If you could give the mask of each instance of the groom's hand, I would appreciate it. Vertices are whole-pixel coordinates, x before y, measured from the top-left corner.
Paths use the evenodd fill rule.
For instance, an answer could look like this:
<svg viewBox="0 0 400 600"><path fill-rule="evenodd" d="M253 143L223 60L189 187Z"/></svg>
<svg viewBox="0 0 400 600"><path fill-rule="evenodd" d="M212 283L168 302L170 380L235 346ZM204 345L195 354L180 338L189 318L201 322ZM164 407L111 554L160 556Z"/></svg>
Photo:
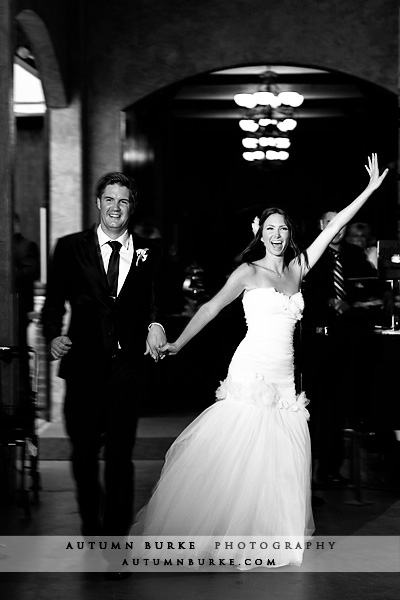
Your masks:
<svg viewBox="0 0 400 600"><path fill-rule="evenodd" d="M164 331L162 327L157 324L153 324L150 329L147 337L146 344L146 348L145 355L150 354L151 357L157 362L159 358L163 358L165 356L160 353L160 348L166 344L166 336Z"/></svg>
<svg viewBox="0 0 400 600"><path fill-rule="evenodd" d="M68 336L59 336L54 338L50 344L50 352L52 359L56 360L61 358L66 355L72 346L72 342Z"/></svg>

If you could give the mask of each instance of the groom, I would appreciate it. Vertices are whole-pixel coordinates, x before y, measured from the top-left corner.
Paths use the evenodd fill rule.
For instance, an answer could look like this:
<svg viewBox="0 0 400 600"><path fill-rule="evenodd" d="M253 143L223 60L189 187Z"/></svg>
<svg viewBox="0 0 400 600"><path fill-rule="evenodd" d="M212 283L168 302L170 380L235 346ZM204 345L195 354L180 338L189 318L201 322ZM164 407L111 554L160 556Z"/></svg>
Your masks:
<svg viewBox="0 0 400 600"><path fill-rule="evenodd" d="M50 262L46 298L42 314L43 331L49 346L52 359L61 359L59 374L67 383L64 410L66 428L72 444L72 467L77 489L77 498L82 524L82 534L86 536L104 535L123 536L129 532L133 517L133 467L132 456L141 399L144 390L145 354L149 354L158 361L158 348L166 342L164 330L158 323L153 291L154 278L161 251L155 243L130 232L129 225L137 203L136 183L122 173L114 172L103 176L97 185L96 200L101 223L97 226L59 239ZM104 446L104 493L101 485L98 459L101 446ZM70 306L70 320L67 332L62 331L66 301Z"/></svg>

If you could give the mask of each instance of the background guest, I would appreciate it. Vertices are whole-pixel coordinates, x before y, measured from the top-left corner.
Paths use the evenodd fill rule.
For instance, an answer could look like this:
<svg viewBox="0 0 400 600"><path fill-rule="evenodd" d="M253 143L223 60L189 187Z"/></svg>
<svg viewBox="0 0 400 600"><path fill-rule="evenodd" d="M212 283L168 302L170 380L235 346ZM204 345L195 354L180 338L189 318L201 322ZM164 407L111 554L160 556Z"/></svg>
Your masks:
<svg viewBox="0 0 400 600"><path fill-rule="evenodd" d="M305 278L303 289L305 300L305 308L302 327L300 361L302 356L308 357L301 364L303 387L309 395L313 408L310 430L314 457L318 465L315 477L317 483L339 485L349 482L340 471L344 458L343 427L359 427L363 417L362 407L367 385L368 372L365 361L370 358L364 340L371 327L368 310L356 306L360 298L360 289L350 280L354 278L373 277L376 272L361 247L345 242L346 227L337 234L315 267ZM319 225L321 230L325 229L338 212L336 208L330 207L322 213Z"/></svg>
<svg viewBox="0 0 400 600"><path fill-rule="evenodd" d="M360 246L365 252L369 261L370 261L375 268L377 268L377 250L376 241L371 232L371 227L367 223L361 222L356 222L349 225L346 232L346 242Z"/></svg>

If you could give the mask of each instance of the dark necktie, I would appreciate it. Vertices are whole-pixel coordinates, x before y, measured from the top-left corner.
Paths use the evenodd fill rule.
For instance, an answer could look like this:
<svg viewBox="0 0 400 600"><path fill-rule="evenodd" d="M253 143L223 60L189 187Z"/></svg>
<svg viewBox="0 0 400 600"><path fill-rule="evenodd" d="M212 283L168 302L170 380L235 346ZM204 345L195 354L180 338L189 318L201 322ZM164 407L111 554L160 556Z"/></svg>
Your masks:
<svg viewBox="0 0 400 600"><path fill-rule="evenodd" d="M118 282L119 266L121 243L117 241L110 241L106 242L111 246L112 250L108 266L107 275L107 279L109 286L110 290L110 294L113 298L117 298Z"/></svg>
<svg viewBox="0 0 400 600"><path fill-rule="evenodd" d="M345 282L343 274L343 268L340 260L338 251L332 250L334 260L333 267L334 289L335 287L336 298L343 300L346 300Z"/></svg>

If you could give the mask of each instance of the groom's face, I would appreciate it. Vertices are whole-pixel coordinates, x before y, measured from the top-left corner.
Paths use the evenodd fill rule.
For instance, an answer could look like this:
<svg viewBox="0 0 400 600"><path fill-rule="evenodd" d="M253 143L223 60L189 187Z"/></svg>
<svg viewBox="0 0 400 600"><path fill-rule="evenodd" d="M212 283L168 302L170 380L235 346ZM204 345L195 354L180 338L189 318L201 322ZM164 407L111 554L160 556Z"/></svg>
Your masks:
<svg viewBox="0 0 400 600"><path fill-rule="evenodd" d="M106 185L106 187L101 197L97 199L97 206L100 211L100 218L102 229L110 238L115 239L122 235L127 228L132 211L129 196L129 190L125 186L121 186L117 184Z"/></svg>

